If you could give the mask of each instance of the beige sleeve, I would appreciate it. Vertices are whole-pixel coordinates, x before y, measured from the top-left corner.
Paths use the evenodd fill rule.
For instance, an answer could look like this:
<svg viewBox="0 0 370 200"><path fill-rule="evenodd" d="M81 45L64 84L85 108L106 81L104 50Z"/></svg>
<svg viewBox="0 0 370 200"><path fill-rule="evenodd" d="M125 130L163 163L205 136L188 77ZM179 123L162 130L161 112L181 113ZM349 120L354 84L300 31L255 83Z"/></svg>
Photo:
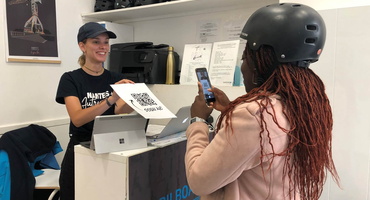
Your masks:
<svg viewBox="0 0 370 200"><path fill-rule="evenodd" d="M237 179L244 170L252 168L256 166L260 163L260 139L259 135L260 129L259 124L254 114L258 109L257 105L245 104L237 107L234 111L232 117L232 128L224 128L224 121L222 127L210 144L208 138L208 126L201 122L194 123L189 126L186 133L188 138L185 159L186 174L189 185L193 192L198 195L205 195L210 194Z"/></svg>

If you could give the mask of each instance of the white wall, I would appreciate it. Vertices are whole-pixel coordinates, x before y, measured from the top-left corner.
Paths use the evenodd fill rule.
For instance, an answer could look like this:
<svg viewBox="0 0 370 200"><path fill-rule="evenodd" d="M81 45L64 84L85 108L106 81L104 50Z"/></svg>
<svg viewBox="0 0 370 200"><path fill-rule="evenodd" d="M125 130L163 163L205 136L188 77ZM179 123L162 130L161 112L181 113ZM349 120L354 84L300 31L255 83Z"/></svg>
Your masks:
<svg viewBox="0 0 370 200"><path fill-rule="evenodd" d="M198 14L182 17L175 17L164 19L131 23L129 24L134 26L134 41L150 41L156 44L169 44L174 47L175 51L180 55L183 55L184 44L199 43L199 37L197 34L198 23L206 21L217 21L220 29L222 29L230 23L236 23L240 21L243 27L244 23L252 13L254 11L262 6L277 2L276 0L260 0L249 6L240 5L240 9L221 12L208 12L204 14ZM227 39L222 32L219 32L218 40L223 40Z"/></svg>
<svg viewBox="0 0 370 200"><path fill-rule="evenodd" d="M370 82L370 66L367 55L370 50L370 38L369 40L370 29L366 24L369 17L370 10L370 6L362 7L346 8L335 10L328 10L322 12L327 20L336 23L330 23L331 38L335 38L334 46L335 48L327 58L332 61L333 77L333 94L332 103L334 110L334 124L333 153L337 168L342 180L343 190L339 190L331 184L330 199L370 199L370 141L370 129L369 119L370 107L368 106L370 91L368 86Z"/></svg>

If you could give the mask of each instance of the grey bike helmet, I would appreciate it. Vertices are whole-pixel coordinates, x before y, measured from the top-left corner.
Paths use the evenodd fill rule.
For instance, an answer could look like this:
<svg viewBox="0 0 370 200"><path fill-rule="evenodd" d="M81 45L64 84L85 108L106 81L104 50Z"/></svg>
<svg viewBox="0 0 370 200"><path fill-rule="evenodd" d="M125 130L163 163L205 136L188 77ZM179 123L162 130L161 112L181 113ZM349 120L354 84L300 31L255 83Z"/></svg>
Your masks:
<svg viewBox="0 0 370 200"><path fill-rule="evenodd" d="M324 21L317 11L312 8L302 4L286 3L282 3L280 4L274 4L261 8L254 12L248 20L243 29L240 37L247 40L249 47L253 50L259 49L261 45L268 45L273 48L279 62L298 62L298 66L307 67L311 63L317 61L321 53L325 43L326 35L326 30Z"/></svg>

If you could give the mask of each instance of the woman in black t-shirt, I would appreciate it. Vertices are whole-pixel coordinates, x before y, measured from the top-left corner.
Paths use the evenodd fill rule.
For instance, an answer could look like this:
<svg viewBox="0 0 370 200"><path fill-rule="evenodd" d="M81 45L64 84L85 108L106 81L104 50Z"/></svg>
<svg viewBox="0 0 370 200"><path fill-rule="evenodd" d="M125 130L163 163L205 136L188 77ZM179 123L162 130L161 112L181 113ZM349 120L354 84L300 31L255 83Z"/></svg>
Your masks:
<svg viewBox="0 0 370 200"><path fill-rule="evenodd" d="M60 185L60 200L72 200L75 198L74 185L74 146L81 142L90 140L95 117L101 115L108 115L125 113L129 113L134 110L122 100L113 90L110 85L112 84L131 83L135 82L124 78L123 74L114 73L104 69L103 64L107 57L109 49L109 38L117 38L114 33L105 29L102 25L94 22L89 22L80 27L77 38L79 47L83 53L79 59L80 68L63 74L60 80L56 97L56 101L61 104L65 104L68 113L71 121L69 131L70 141L66 150L61 167L61 173L59 181Z"/></svg>

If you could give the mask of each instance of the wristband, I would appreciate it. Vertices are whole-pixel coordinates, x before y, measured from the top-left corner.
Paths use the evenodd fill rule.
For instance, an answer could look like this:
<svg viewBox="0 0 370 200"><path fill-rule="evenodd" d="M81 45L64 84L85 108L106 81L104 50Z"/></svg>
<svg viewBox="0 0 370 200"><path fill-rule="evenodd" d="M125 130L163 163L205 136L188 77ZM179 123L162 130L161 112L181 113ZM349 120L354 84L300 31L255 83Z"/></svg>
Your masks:
<svg viewBox="0 0 370 200"><path fill-rule="evenodd" d="M191 124L195 122L202 122L206 124L209 128L209 131L213 133L214 132L214 128L212 124L205 120L201 118L197 117L193 117L192 119L191 117L190 124Z"/></svg>
<svg viewBox="0 0 370 200"><path fill-rule="evenodd" d="M113 105L109 102L108 98L104 99L106 100L106 104L110 107Z"/></svg>
<svg viewBox="0 0 370 200"><path fill-rule="evenodd" d="M197 117L193 117L192 119L191 117L190 124L191 124L195 122L202 122L208 124L206 125L210 124L205 120L201 118Z"/></svg>

